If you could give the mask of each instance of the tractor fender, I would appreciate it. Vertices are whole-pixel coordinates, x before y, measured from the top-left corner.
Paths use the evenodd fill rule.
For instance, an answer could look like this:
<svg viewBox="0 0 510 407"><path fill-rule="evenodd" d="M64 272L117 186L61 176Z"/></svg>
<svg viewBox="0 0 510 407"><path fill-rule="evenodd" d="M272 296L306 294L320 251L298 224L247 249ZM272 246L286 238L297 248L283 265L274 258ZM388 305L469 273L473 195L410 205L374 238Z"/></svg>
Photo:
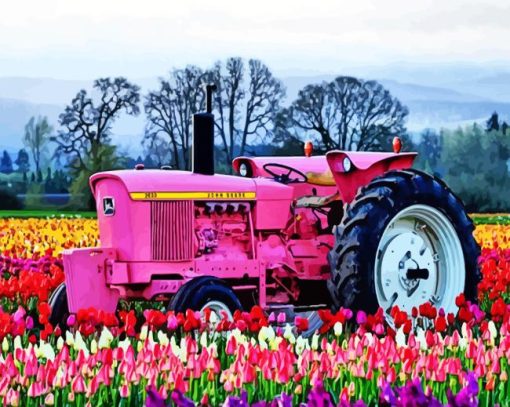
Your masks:
<svg viewBox="0 0 510 407"><path fill-rule="evenodd" d="M326 153L326 159L332 175L344 203L350 203L354 198L359 188L363 187L369 183L375 178L391 170L399 170L411 168L417 153L412 152L408 153L366 152L355 152L334 150Z"/></svg>

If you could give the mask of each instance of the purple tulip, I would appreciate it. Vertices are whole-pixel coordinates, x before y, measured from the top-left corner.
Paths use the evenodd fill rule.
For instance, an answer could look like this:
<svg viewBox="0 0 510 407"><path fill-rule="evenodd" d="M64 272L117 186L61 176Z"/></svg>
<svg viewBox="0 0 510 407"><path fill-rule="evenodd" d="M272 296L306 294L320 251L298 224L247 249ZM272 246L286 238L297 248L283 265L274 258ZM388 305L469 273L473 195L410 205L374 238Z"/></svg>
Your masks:
<svg viewBox="0 0 510 407"><path fill-rule="evenodd" d="M181 391L177 390L174 390L171 396L172 400L176 407L195 407L195 403L193 401L186 397L184 395Z"/></svg>
<svg viewBox="0 0 510 407"><path fill-rule="evenodd" d="M478 406L478 398L479 388L477 380L475 375L473 372L469 372L467 378L467 386L459 391L459 392L455 397L452 393L450 389L447 389L448 406L455 407L473 407Z"/></svg>
<svg viewBox="0 0 510 407"><path fill-rule="evenodd" d="M386 383L383 388L379 396L380 404L383 405L395 405L397 401L394 393L389 383Z"/></svg>
<svg viewBox="0 0 510 407"><path fill-rule="evenodd" d="M469 310L473 313L475 321L479 323L480 322L484 319L485 315L485 314L480 308L477 304L475 304L468 302L469 306Z"/></svg>
<svg viewBox="0 0 510 407"><path fill-rule="evenodd" d="M427 396L424 392L419 378L415 378L414 380L409 382L404 386L397 388L393 391L389 385L387 384L380 395L379 402L379 406L390 407L388 406L403 407L411 406L418 407L425 407L429 406L434 407L442 407L442 404L438 400L433 397L431 391Z"/></svg>
<svg viewBox="0 0 510 407"><path fill-rule="evenodd" d="M250 407L249 403L248 402L247 392L243 390L240 397L230 396L228 396L223 405L223 407Z"/></svg>
<svg viewBox="0 0 510 407"><path fill-rule="evenodd" d="M167 328L171 331L173 331L177 329L179 325L178 321L175 315L171 315L168 317L167 324Z"/></svg>
<svg viewBox="0 0 510 407"><path fill-rule="evenodd" d="M34 322L32 317L30 316L29 315L26 319L26 329L31 330L34 326Z"/></svg>
<svg viewBox="0 0 510 407"><path fill-rule="evenodd" d="M363 311L359 311L357 312L356 321L358 325L361 325L367 322L367 316L365 312Z"/></svg>
<svg viewBox="0 0 510 407"><path fill-rule="evenodd" d="M271 407L292 407L293 405L293 397L284 393L280 394L282 395L277 396L271 404Z"/></svg>
<svg viewBox="0 0 510 407"><path fill-rule="evenodd" d="M158 392L154 386L150 386L146 389L147 393L146 402L146 407L167 407L165 400L163 398Z"/></svg>
<svg viewBox="0 0 510 407"><path fill-rule="evenodd" d="M343 313L346 319L346 320L350 320L353 316L353 311L348 308L342 308Z"/></svg>
<svg viewBox="0 0 510 407"><path fill-rule="evenodd" d="M330 394L326 391L321 381L317 381L308 396L307 404L301 406L310 407L334 407Z"/></svg>

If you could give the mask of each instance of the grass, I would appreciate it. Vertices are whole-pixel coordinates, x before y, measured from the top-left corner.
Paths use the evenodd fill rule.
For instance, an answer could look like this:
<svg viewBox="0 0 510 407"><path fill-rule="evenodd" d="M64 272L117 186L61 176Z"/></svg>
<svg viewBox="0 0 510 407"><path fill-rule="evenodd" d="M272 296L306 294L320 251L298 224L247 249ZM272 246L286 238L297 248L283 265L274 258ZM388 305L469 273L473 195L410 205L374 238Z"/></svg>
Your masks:
<svg viewBox="0 0 510 407"><path fill-rule="evenodd" d="M35 218L58 217L69 217L96 218L97 216L96 212L76 211L50 210L0 210L0 218Z"/></svg>
<svg viewBox="0 0 510 407"><path fill-rule="evenodd" d="M92 218L96 218L97 216L96 212L78 211L68 211L53 209L55 210L0 210L0 218L35 218L58 217L73 217ZM497 213L495 214L470 214L470 216L475 224L475 225L492 224L510 225L510 214L505 214Z"/></svg>
<svg viewBox="0 0 510 407"><path fill-rule="evenodd" d="M475 225L494 224L506 225L510 225L510 214L495 213L497 214L470 214L471 219L472 218Z"/></svg>

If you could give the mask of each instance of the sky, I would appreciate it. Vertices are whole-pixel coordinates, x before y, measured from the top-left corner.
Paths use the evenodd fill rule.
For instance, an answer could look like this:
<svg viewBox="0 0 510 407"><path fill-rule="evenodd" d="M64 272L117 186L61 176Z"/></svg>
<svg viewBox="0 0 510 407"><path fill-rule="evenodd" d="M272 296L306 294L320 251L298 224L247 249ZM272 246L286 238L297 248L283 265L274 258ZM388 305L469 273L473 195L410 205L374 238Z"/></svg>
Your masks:
<svg viewBox="0 0 510 407"><path fill-rule="evenodd" d="M497 63L504 66L510 58L510 1L500 0L283 0L232 1L150 0L31 0L11 1L3 0L0 16L0 76L51 77L61 79L87 79L108 75L121 75L137 78L163 75L172 68L192 63L207 67L217 60L232 56L260 58L277 73L325 73L362 65L383 65L399 63Z"/></svg>

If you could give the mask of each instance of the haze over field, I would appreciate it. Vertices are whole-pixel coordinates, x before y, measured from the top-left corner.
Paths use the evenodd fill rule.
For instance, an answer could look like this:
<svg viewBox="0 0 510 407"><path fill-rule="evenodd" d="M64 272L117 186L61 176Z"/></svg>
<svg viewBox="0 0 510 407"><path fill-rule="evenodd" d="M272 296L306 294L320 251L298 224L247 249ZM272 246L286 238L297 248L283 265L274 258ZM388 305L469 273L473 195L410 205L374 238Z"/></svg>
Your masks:
<svg viewBox="0 0 510 407"><path fill-rule="evenodd" d="M20 147L24 125L32 115L47 115L51 123L56 124L58 115L80 88L91 88L93 79L103 76L126 76L145 90L156 88L158 78L173 68L193 64L208 67L216 60L231 56L254 57L263 60L286 85L288 104L297 94L298 90L306 84L330 79L339 74L379 80L410 109L407 129L416 133L426 127L455 127L460 124L486 120L495 109L503 119L510 117L510 71L507 57L510 53L509 5L494 0L448 1L429 0L420 2L363 0L355 2L322 1L260 1L247 7L233 1L168 2L163 0L133 1L30 1L6 4L0 19L0 147L13 151ZM115 141L126 146L139 144L144 127L144 114L134 118L123 117L114 125Z"/></svg>

